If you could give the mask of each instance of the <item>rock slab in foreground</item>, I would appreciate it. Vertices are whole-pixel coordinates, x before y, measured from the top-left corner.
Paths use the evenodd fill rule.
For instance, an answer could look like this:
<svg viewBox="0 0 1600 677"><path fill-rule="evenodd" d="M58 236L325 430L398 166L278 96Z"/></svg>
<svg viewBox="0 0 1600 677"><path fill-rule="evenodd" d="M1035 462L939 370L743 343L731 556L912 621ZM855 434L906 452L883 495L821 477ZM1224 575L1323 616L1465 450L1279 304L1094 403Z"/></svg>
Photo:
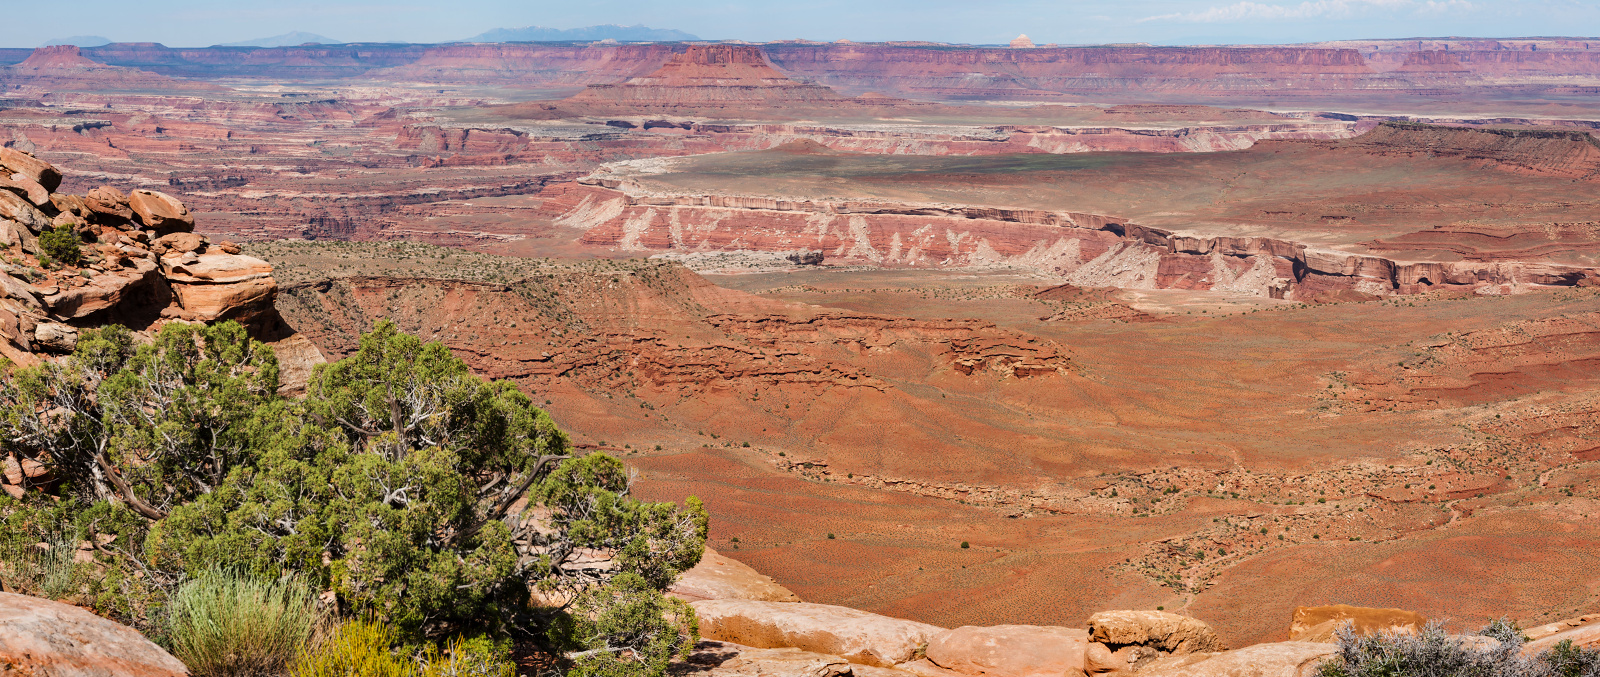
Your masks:
<svg viewBox="0 0 1600 677"><path fill-rule="evenodd" d="M937 666L965 674L1004 677L1058 677L1083 675L1085 667L1085 654L1088 643L1088 631L1081 629L1049 626L1004 625L987 627L963 626L938 635L929 642L926 655Z"/></svg>
<svg viewBox="0 0 1600 677"><path fill-rule="evenodd" d="M672 674L679 677L853 677L853 669L849 662L839 656L822 654L791 648L767 649L750 647L731 643L708 640L697 644L692 654Z"/></svg>
<svg viewBox="0 0 1600 677"><path fill-rule="evenodd" d="M1346 623L1351 623L1357 635L1372 635L1388 632L1402 632L1417 633L1429 620L1423 615L1409 611L1391 608L1372 608L1338 604L1313 607L1296 607L1289 632L1289 640L1294 641L1333 642L1337 630Z"/></svg>
<svg viewBox="0 0 1600 677"><path fill-rule="evenodd" d="M134 630L79 608L43 599L10 593L0 593L0 675L28 675L35 677L174 677L189 675L186 666Z"/></svg>
<svg viewBox="0 0 1600 677"><path fill-rule="evenodd" d="M916 652L945 630L931 625L883 616L844 607L798 602L789 603L746 600L707 600L692 603L699 619L701 635L705 638L759 648L795 648L816 653L840 656L850 662L879 667L889 667L912 660Z"/></svg>
<svg viewBox="0 0 1600 677"><path fill-rule="evenodd" d="M1255 645L1241 649L1217 653L1197 653L1158 659L1140 668L1137 672L1138 677L1315 677L1321 662L1333 655L1336 649L1335 645L1318 642L1282 642Z"/></svg>
<svg viewBox="0 0 1600 677"><path fill-rule="evenodd" d="M1210 627L1198 619L1160 611L1142 610L1118 610L1097 613L1090 617L1088 624L1091 640L1111 647L1134 646L1148 647L1169 654L1182 654L1220 651L1226 648Z"/></svg>

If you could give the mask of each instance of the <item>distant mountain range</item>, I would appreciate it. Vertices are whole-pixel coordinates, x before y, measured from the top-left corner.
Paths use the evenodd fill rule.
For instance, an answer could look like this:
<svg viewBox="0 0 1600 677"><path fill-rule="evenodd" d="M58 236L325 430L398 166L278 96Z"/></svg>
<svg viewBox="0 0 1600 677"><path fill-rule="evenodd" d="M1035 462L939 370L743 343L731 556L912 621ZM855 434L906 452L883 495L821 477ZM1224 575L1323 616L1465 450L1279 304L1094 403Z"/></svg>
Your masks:
<svg viewBox="0 0 1600 677"><path fill-rule="evenodd" d="M679 30L650 28L642 25L626 26L610 24L568 29L558 29L535 26L516 28L497 28L467 39L461 42L521 42L544 41L596 41L609 39L621 42L630 41L682 41L699 40L697 36Z"/></svg>
<svg viewBox="0 0 1600 677"><path fill-rule="evenodd" d="M95 47L110 44L111 40L102 36L83 35L60 38L55 38L44 43L40 46L73 45L81 47Z"/></svg>
<svg viewBox="0 0 1600 677"><path fill-rule="evenodd" d="M219 46L264 47L272 47L295 46L309 43L318 44L341 44L341 41L316 34L302 31L294 31L281 35L240 42L226 43Z"/></svg>

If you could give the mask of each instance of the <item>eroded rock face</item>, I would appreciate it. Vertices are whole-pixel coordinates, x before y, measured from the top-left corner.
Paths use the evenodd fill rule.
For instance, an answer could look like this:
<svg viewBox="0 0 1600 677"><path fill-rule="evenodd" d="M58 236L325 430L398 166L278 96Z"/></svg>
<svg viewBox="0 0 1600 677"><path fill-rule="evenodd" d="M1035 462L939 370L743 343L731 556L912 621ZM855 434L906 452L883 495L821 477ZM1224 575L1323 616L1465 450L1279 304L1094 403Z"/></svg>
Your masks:
<svg viewBox="0 0 1600 677"><path fill-rule="evenodd" d="M132 219L133 211L129 206L128 197L115 188L107 186L101 186L89 191L83 199L84 207L93 213L123 220Z"/></svg>
<svg viewBox="0 0 1600 677"><path fill-rule="evenodd" d="M767 602L750 600L708 600L692 603L698 615L702 637L760 648L792 648L844 657L848 662L881 667L892 667L912 660L917 652L944 629L931 625L883 616L845 607L806 603Z"/></svg>
<svg viewBox="0 0 1600 677"><path fill-rule="evenodd" d="M1142 667L1137 673L1141 677L1311 677L1317 673L1319 664L1335 652L1334 645L1316 642L1281 642L1255 645L1237 650L1213 653L1197 653L1158 659Z"/></svg>
<svg viewBox="0 0 1600 677"><path fill-rule="evenodd" d="M1160 611L1144 610L1120 610L1096 613L1089 618L1088 627L1091 640L1104 644L1114 649L1130 645L1148 647L1167 654L1183 654L1223 650L1225 646L1206 623L1193 618Z"/></svg>
<svg viewBox="0 0 1600 677"><path fill-rule="evenodd" d="M742 563L722 555L707 546L699 564L680 575L667 592L671 595L690 602L715 599L742 599L773 602L801 602L800 598L790 590L778 584L771 578Z"/></svg>
<svg viewBox="0 0 1600 677"><path fill-rule="evenodd" d="M195 256L170 256L162 260L162 269L177 299L179 306L194 319L208 322L239 315L254 310L271 308L278 286L271 276L272 268L265 262L251 257L218 252Z"/></svg>
<svg viewBox="0 0 1600 677"><path fill-rule="evenodd" d="M1387 632L1418 632L1427 622L1427 618L1420 614L1399 609L1359 607L1340 604L1314 607L1296 607L1289 631L1290 641L1325 642L1335 642L1337 629L1350 622L1358 635L1371 635Z"/></svg>
<svg viewBox="0 0 1600 677"><path fill-rule="evenodd" d="M0 356L22 365L35 364L43 353L70 353L76 345L79 330L109 323L123 324L139 332L157 329L160 322L171 320L211 322L237 318L259 338L289 348L293 364L284 382L291 392L309 372L308 362L321 361L315 350L290 340L295 334L277 314L273 304L278 289L269 263L239 254L240 248L230 243L211 244L206 237L191 232L195 223L188 209L176 198L156 191L136 190L129 196L112 187L98 187L81 196L42 192L60 183L60 171L22 151L5 147L0 155L0 252L7 256L0 268ZM80 236L81 260L74 263L49 261L39 250L37 235L47 227L70 228Z"/></svg>
<svg viewBox="0 0 1600 677"><path fill-rule="evenodd" d="M177 677L187 675L188 671L182 663L134 630L75 607L43 599L8 593L0 593L0 675L26 675L42 677Z"/></svg>
<svg viewBox="0 0 1600 677"><path fill-rule="evenodd" d="M1057 677L1083 675L1085 668L1085 655L1088 645L1088 632L1082 629L1049 626L1004 625L986 627L964 626L939 634L929 641L926 653L928 659L940 667L971 675L992 675L998 677Z"/></svg>

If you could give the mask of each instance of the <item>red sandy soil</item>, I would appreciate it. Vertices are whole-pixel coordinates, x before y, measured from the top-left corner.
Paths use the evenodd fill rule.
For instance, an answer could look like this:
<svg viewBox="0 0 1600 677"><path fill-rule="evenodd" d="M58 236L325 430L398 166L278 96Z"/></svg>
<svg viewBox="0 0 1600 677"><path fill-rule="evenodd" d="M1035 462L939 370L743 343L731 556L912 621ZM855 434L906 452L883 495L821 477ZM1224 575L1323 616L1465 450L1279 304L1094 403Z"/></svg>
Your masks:
<svg viewBox="0 0 1600 677"><path fill-rule="evenodd" d="M1600 324L1596 292L1584 289L1491 298L1438 296L1306 307L1269 300L1186 315L1138 301L1154 322L1047 321L1056 303L1009 280L826 270L719 277L760 295L711 286L679 268L659 264L479 259L445 250L278 244L251 246L286 272L279 310L332 357L349 350L358 331L380 316L449 345L486 375L514 378L548 406L581 446L613 450L643 470L640 495L666 501L699 494L713 510L713 542L814 601L845 604L946 625L1014 622L1076 625L1096 609L1158 606L1186 609L1217 626L1234 645L1281 637L1294 604L1313 600L1398 605L1465 623L1506 615L1527 620L1550 609L1594 608L1595 539L1586 516L1600 514L1587 450L1599 445L1593 385L1571 373L1553 372L1565 385L1529 391L1492 386L1470 401L1414 399L1414 387L1456 374L1544 370L1600 357L1600 343L1578 339ZM422 279L454 270L488 276L480 284ZM299 283L338 266L370 275Z"/></svg>
<svg viewBox="0 0 1600 677"><path fill-rule="evenodd" d="M701 494L713 513L713 542L809 598L948 625L1017 622L1078 625L1094 610L1162 605L1195 613L1237 644L1280 637L1295 602L1332 601L1395 605L1464 622L1598 608L1595 547L1599 293L1593 287L1531 288L1527 282L1579 284L1555 264L1593 265L1596 157L1581 119L1509 132L1392 126L1352 139L1379 121L1315 113L1348 102L1442 113L1586 111L1598 52L1585 45L1476 44L1458 54L1386 44L1363 48L1143 48L1023 50L796 44L732 50L568 45L170 50L147 44L84 51L90 59L174 77L231 78L228 91L85 92L47 86L0 112L0 137L71 169L73 193L101 184L160 186L185 198L205 232L242 239L277 267L279 311L329 357L341 356L380 317L449 346L486 376L512 379L550 409L582 449L609 449L642 470L639 495L667 501ZM1152 272L1180 289L1146 289L1109 267L1084 281L1014 267L792 266L766 251L766 272L704 278L674 263L620 258L654 251L713 197L804 222L778 201L886 201L913 233L923 219L980 220L992 245L1068 230L1054 212L1086 225L1079 249L1164 245L1174 257ZM656 111L550 120L517 118L502 106L535 96L460 85L411 86L402 77L566 88L663 96L710 83L684 103L729 95L716 80L780 88L742 92L760 103L828 99L811 80L842 94L1103 101L1111 83L1134 88L1124 101L1184 106L1046 107L1018 112L913 106L924 117L881 119L879 98L832 119L720 120ZM1328 283L1312 306L1216 285L1213 275L1295 276L1295 262L1388 277L1408 296L1377 300ZM710 254L792 234L774 218L725 225L691 218ZM1220 84L1244 79L1264 95L1317 103L1304 113L1246 112ZM1537 279L1448 281L1445 264L1550 267ZM410 243L282 243L284 237L423 241L563 259L503 258ZM609 182L639 198L610 215L591 199L586 223L571 213ZM1295 244L1349 253L1344 262L1297 254ZM976 205L979 212L912 213L930 203ZM722 153L666 163L601 164ZM1288 80L1325 83L1320 91L1287 88ZM289 84L285 72L336 81Z"/></svg>

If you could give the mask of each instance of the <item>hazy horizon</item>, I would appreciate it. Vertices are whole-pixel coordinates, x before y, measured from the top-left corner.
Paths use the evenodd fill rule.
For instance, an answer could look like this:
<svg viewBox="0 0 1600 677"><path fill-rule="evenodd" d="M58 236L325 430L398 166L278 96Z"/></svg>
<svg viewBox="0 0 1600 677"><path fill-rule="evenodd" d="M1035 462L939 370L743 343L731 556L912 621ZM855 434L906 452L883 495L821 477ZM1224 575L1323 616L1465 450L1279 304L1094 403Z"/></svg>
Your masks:
<svg viewBox="0 0 1600 677"><path fill-rule="evenodd" d="M1166 45L1207 44L1278 44L1341 40L1459 37L1499 38L1600 36L1600 4L1584 0L1110 0L998 0L981 6L950 0L820 0L805 6L771 6L746 0L667 6L635 0L599 0L587 3L518 3L505 0L462 0L450 3L384 2L353 0L293 1L264 6L253 1L152 0L133 12L109 0L82 0L70 15L42 5L13 6L14 25L28 26L28 32L10 31L0 46L28 48L69 36L102 36L115 42L157 42L173 47L197 47L253 40L301 30L345 42L397 42L434 43L465 39L493 29L538 26L561 29L613 24L680 30L708 40L774 41L787 39L877 41L922 40L953 43L1001 44L1024 32L1037 43L1092 44L1143 42Z"/></svg>

